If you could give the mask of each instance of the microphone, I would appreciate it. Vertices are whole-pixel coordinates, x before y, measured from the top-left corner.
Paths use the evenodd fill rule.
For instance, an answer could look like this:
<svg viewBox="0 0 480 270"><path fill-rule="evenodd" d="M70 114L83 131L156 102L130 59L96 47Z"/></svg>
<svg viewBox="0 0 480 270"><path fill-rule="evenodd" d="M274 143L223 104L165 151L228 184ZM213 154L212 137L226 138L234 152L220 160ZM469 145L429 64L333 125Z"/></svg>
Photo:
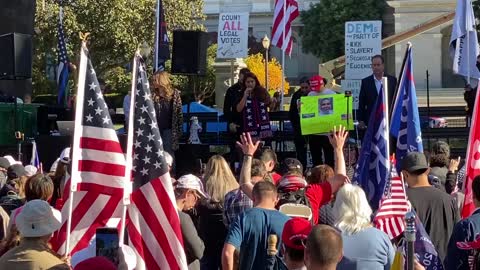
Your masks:
<svg viewBox="0 0 480 270"><path fill-rule="evenodd" d="M276 248L278 240L277 235L273 234L272 234L268 236L267 244L268 242L267 254L270 256L275 256L277 253L277 248Z"/></svg>

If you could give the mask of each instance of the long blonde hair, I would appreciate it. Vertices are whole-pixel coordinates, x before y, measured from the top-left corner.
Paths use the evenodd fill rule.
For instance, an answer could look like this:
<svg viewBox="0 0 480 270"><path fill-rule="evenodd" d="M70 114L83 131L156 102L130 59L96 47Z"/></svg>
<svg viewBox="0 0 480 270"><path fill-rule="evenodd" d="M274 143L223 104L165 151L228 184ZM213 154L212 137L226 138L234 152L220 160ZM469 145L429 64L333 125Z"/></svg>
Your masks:
<svg viewBox="0 0 480 270"><path fill-rule="evenodd" d="M174 89L171 82L169 73L165 71L159 71L161 72L156 72L153 76L153 93L154 101L157 101L162 98L171 99L174 93Z"/></svg>
<svg viewBox="0 0 480 270"><path fill-rule="evenodd" d="M206 166L206 168L204 180L205 180L206 191L211 198L212 202L223 202L226 194L232 190L239 188L239 185L236 180L228 164L224 158L220 155L213 155L209 160Z"/></svg>

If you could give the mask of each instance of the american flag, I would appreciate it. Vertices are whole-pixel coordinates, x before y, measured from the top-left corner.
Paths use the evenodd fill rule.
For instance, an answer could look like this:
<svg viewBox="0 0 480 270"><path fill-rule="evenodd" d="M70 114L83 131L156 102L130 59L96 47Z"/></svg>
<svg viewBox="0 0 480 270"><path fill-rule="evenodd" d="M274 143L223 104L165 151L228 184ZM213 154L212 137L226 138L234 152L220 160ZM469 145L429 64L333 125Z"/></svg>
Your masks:
<svg viewBox="0 0 480 270"><path fill-rule="evenodd" d="M65 254L68 239L67 230L69 216L71 225L68 249L70 254L87 247L98 227L112 226L116 227L119 223L122 213L125 177L125 157L121 147L104 99L93 67L84 44L82 47L79 71L79 79L76 104L76 117L74 135L72 162L72 172L67 191L64 195L68 196L65 200L65 204L62 210L63 224L59 232L59 241L57 249L61 254ZM69 211L70 199L72 206L71 215Z"/></svg>
<svg viewBox="0 0 480 270"><path fill-rule="evenodd" d="M150 269L187 269L187 263L184 251L180 223L173 191L173 186L165 158L161 139L151 95L144 60L137 54L134 60L134 76L132 80L132 100L130 104L134 104L134 109L130 116L129 141L128 145L133 148L132 162L133 190L127 216L127 226L130 243L137 255L137 270Z"/></svg>
<svg viewBox="0 0 480 270"><path fill-rule="evenodd" d="M388 131L386 121L386 112L384 103L383 88L380 91L373 110L368 122L369 124L363 141L359 160L357 164L354 176L352 182L358 184L363 188L367 195L370 203L373 209L378 209L379 203L383 195L390 165L387 147Z"/></svg>
<svg viewBox="0 0 480 270"><path fill-rule="evenodd" d="M390 178L385 188L385 192L380 204L378 211L374 219L374 223L377 228L383 231L392 239L393 239L402 234L405 228L404 218L406 213L408 212L410 208L406 194L404 184L402 179L398 174L394 166L391 166Z"/></svg>
<svg viewBox="0 0 480 270"><path fill-rule="evenodd" d="M58 104L66 104L66 98L68 90L69 65L68 57L67 55L65 39L63 23L63 9L64 8L60 7L59 15L58 32L58 60L57 75L56 82L57 80L58 96Z"/></svg>
<svg viewBox="0 0 480 270"><path fill-rule="evenodd" d="M411 44L409 44L405 55L404 66L401 74L399 87L392 115L390 132L392 136L397 138L396 158L400 161L406 156L408 152L423 152L423 148L420 123L415 84L413 74L413 68L412 49ZM401 162L398 162L397 167L397 171L401 170L400 166Z"/></svg>
<svg viewBox="0 0 480 270"><path fill-rule="evenodd" d="M272 34L272 45L277 47L283 50L286 54L291 55L293 42L291 25L294 20L299 16L298 4L296 0L275 0Z"/></svg>

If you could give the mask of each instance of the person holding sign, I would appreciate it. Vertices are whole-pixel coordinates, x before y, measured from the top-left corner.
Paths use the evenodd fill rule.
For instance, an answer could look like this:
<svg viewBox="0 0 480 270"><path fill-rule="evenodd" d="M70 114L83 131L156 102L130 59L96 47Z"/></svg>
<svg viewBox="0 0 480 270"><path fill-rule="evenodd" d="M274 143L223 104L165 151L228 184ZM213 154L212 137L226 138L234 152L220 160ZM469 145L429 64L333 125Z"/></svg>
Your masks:
<svg viewBox="0 0 480 270"><path fill-rule="evenodd" d="M242 118L240 130L243 132L249 132L254 140L261 140L272 136L272 134L268 111L271 101L268 91L260 85L259 81L255 74L249 73L244 74L243 87L243 98L237 103L236 108L238 113L242 113Z"/></svg>
<svg viewBox="0 0 480 270"><path fill-rule="evenodd" d="M332 167L334 166L334 151L329 141L328 136L324 135L309 135L309 145L312 158L312 166L314 167L318 165L326 164ZM310 80L311 91L309 92L308 96L329 95L338 93L330 89L326 88L327 80L319 75L314 75ZM327 98L320 98L318 102L318 115L333 115L333 100L332 96Z"/></svg>
<svg viewBox="0 0 480 270"><path fill-rule="evenodd" d="M387 77L388 83L388 96L389 110L391 111L392 107L392 103L397 83L397 79L393 76L388 75L384 73L384 60L383 56L379 55L372 56L372 68L373 74L363 79L362 79L360 92L359 99L359 104L357 114L357 119L359 123L358 128L365 131L369 118L373 108L379 92L382 87L382 81L383 77Z"/></svg>
<svg viewBox="0 0 480 270"><path fill-rule="evenodd" d="M300 88L292 95L290 107L289 112L289 118L293 128L294 134L294 140L296 155L297 159L302 163L303 168L307 168L307 157L305 136L302 135L300 120L300 100L302 96L307 96L310 91L310 83L307 77L305 77L300 79Z"/></svg>

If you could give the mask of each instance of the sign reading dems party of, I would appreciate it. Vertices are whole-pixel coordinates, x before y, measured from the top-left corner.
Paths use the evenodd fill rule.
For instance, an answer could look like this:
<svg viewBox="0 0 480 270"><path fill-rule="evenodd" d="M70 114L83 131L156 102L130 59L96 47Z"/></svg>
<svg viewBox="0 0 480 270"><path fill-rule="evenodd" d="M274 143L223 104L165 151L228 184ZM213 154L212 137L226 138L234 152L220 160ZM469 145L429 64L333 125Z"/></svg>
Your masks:
<svg viewBox="0 0 480 270"><path fill-rule="evenodd" d="M372 74L371 67L371 57L378 54L381 54L381 34L382 32L381 21L355 21L351 22L346 22L345 27L345 53L346 59L345 78L351 80L362 79Z"/></svg>
<svg viewBox="0 0 480 270"><path fill-rule="evenodd" d="M247 57L248 53L248 33L249 13L221 13L219 16L218 37L218 41L217 58L240 58Z"/></svg>
<svg viewBox="0 0 480 270"><path fill-rule="evenodd" d="M348 130L353 130L352 102L352 98L347 98L342 94L335 94L333 95L325 95L301 97L300 106L300 120L302 135L317 134L323 134L328 133L332 130L334 126L342 125L347 127Z"/></svg>

